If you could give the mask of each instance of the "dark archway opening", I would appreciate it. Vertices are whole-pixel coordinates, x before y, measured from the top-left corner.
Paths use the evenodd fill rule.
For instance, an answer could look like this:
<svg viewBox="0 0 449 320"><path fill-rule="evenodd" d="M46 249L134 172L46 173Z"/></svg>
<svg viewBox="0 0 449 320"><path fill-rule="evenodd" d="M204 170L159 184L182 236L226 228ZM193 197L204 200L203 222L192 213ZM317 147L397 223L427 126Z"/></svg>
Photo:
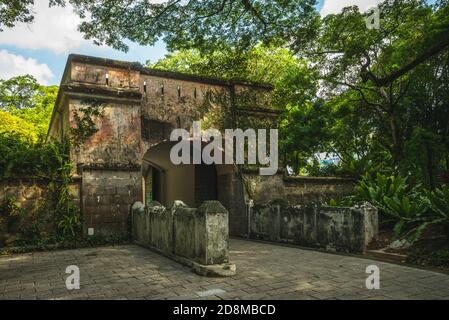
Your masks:
<svg viewBox="0 0 449 320"><path fill-rule="evenodd" d="M195 203L197 207L207 200L218 200L217 183L217 174L215 164L207 165L202 163L202 164L195 165Z"/></svg>
<svg viewBox="0 0 449 320"><path fill-rule="evenodd" d="M160 188L161 182L160 183L161 176L159 170L158 170L154 168L151 170L153 171L152 178L152 200L155 201L161 202Z"/></svg>

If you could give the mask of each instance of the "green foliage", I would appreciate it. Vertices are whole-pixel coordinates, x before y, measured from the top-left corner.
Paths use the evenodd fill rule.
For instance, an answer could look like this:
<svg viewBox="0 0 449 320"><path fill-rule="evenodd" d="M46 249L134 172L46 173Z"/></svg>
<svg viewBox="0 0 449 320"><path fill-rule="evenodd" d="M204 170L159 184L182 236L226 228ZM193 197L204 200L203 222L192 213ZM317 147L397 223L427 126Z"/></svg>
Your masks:
<svg viewBox="0 0 449 320"><path fill-rule="evenodd" d="M6 137L16 137L18 140L30 143L38 142L38 135L34 126L21 118L10 113L0 110L0 135Z"/></svg>
<svg viewBox="0 0 449 320"><path fill-rule="evenodd" d="M38 139L41 143L46 136L51 115L58 91L58 87L54 86L47 87L39 85L34 77L28 75L12 77L11 79L5 80L0 80L0 115L3 119L0 123L0 133L5 132L18 133L24 137L28 135L30 140L35 143ZM8 113L8 118L5 117Z"/></svg>
<svg viewBox="0 0 449 320"><path fill-rule="evenodd" d="M7 244L9 230L14 227L17 223L17 217L19 217L22 212L22 208L17 204L15 197L7 195L0 203L0 247L5 246L3 245Z"/></svg>
<svg viewBox="0 0 449 320"><path fill-rule="evenodd" d="M431 188L435 187L436 176L439 168L448 169L447 156L449 152L447 141L448 126L447 122L438 120L448 118L448 109L446 103L449 91L448 80L448 48L447 37L443 38L443 30L449 31L448 11L449 6L444 2L435 10L423 1L411 0L402 1L385 1L380 5L381 15L380 29L368 29L365 25L366 14L360 13L356 7L347 8L340 14L330 15L323 19L317 40L311 49L307 49L314 56L313 61L319 64L323 90L334 114L335 120L330 129L333 133L330 145L342 159L342 165L352 162L351 157L356 154L355 160L372 161L379 164L384 159L383 155L388 155L386 165L396 170L396 174L408 175L412 171L417 181L424 182ZM431 45L439 46L439 50L429 52Z"/></svg>
<svg viewBox="0 0 449 320"><path fill-rule="evenodd" d="M96 101L82 101L86 106L82 106L74 115L75 125L71 130L70 139L66 139L61 142L54 141L47 143L43 142L48 129L48 125L57 92L57 87L42 87L31 76L22 76L0 82L1 93L0 98L0 151L2 155L0 159L0 179L21 178L40 178L48 181L49 193L45 199L41 199L35 208L23 212L15 219L17 227L8 231L19 235L14 242L17 246L34 244L39 246L60 241L79 241L82 223L79 207L73 200L72 189L72 175L73 167L69 158L70 143L76 147L80 145L93 134L97 131L94 119L103 115L102 105ZM11 201L7 200L1 207L3 211L13 209ZM9 213L7 221L13 221L12 217Z"/></svg>
<svg viewBox="0 0 449 320"><path fill-rule="evenodd" d="M436 244L433 248L425 250L421 249L416 251L418 252L413 252L409 255L408 260L417 264L422 265L442 266L446 267L449 266L449 248L445 247L439 248L442 244ZM435 249L435 247L438 248L439 249Z"/></svg>
<svg viewBox="0 0 449 320"><path fill-rule="evenodd" d="M82 17L90 16L89 20L84 20L80 26L80 30L89 39L94 39L95 43L108 45L121 50L128 50L125 39L144 45L154 44L158 39L163 39L170 49L199 48L206 50L210 49L214 50L227 46L245 49L260 43L282 43L291 42L298 46L313 37L320 16L315 9L316 0L262 1L203 0L154 2L143 0L136 0L131 3L126 0L109 1L105 0L96 1L84 0L64 0L60 2L70 2Z"/></svg>
<svg viewBox="0 0 449 320"><path fill-rule="evenodd" d="M10 148L5 150L6 156L0 163L6 170L1 169L2 174L1 178L37 177L49 181L47 196L39 200L34 208L23 210L11 199L7 199L1 204L2 212L8 212L8 224L11 220L11 216L19 216L15 219L17 227L10 229L10 233L17 233L18 237L14 244L18 245L41 244L63 239L76 241L79 236L82 224L79 207L74 201L71 190L72 178L71 174L72 168L68 155L69 142L65 141L61 143L55 142L47 144L28 144L11 137L6 137L7 141L0 139L0 147L4 148L7 143ZM21 214L12 214L17 211Z"/></svg>
<svg viewBox="0 0 449 320"><path fill-rule="evenodd" d="M38 143L31 143L24 141L22 136L9 134L0 134L0 152L2 156L0 159L0 179L15 177L31 177L51 179L56 175L57 169L60 164L57 153L59 149L64 147L56 141L53 145Z"/></svg>
<svg viewBox="0 0 449 320"><path fill-rule="evenodd" d="M81 230L82 224L81 217L77 214L73 204L70 204L70 206L67 211L64 215L62 215L61 219L58 224L58 226L61 230L62 234L67 238L74 238L78 235Z"/></svg>
<svg viewBox="0 0 449 320"><path fill-rule="evenodd" d="M428 203L429 208L435 215L435 217L439 217L449 221L449 186L445 185L432 191L426 190L426 198L428 199Z"/></svg>
<svg viewBox="0 0 449 320"><path fill-rule="evenodd" d="M414 222L418 225L409 232L411 240L414 241L419 240L427 229L431 227L440 227L449 240L449 186L445 185L432 191L428 190L425 190L422 200L427 209L425 215L417 213Z"/></svg>
<svg viewBox="0 0 449 320"><path fill-rule="evenodd" d="M3 31L4 27L8 27L9 28L14 26L18 22L23 22L28 23L33 21L33 16L30 8L33 3L33 0L9 0L7 1L2 1L0 5L0 32Z"/></svg>
<svg viewBox="0 0 449 320"><path fill-rule="evenodd" d="M77 237L81 231L82 225L79 206L74 203L71 191L71 185L73 181L72 176L72 170L73 166L69 158L69 142L65 140L61 146L50 144L50 147L54 150L58 164L56 174L56 179L50 182L49 186L50 192L54 195L53 202L55 205L54 213L53 214L59 235L69 239L73 239L76 241Z"/></svg>
<svg viewBox="0 0 449 320"><path fill-rule="evenodd" d="M417 186L413 187L408 184L407 179L399 176L388 176L377 173L373 179L370 175L365 175L356 187L356 195L355 200L360 201L367 201L376 206L384 216L383 223L394 223L394 236L398 237L401 233L404 227L408 224L415 221L415 219L425 212L425 206L420 196L421 189Z"/></svg>
<svg viewBox="0 0 449 320"><path fill-rule="evenodd" d="M5 110L10 112L34 107L37 99L38 92L41 87L35 78L29 75L24 75L11 78L7 80L0 80L0 109Z"/></svg>
<svg viewBox="0 0 449 320"><path fill-rule="evenodd" d="M355 188L357 195L357 200L362 201L368 201L375 205L380 205L385 197L401 197L409 193L410 189L409 185L407 183L407 179L399 176L387 176L380 173L377 173L374 178L370 175L366 174Z"/></svg>
<svg viewBox="0 0 449 320"><path fill-rule="evenodd" d="M425 231L431 227L436 227L442 229L449 238L449 186L443 186L434 190L429 190L418 185L411 186L406 179L399 176L388 176L377 173L375 177L366 174L356 187L356 195L345 199L344 202L353 204L362 201L367 201L376 206L384 216L383 223L393 223L394 237L406 237L413 243L421 239Z"/></svg>
<svg viewBox="0 0 449 320"><path fill-rule="evenodd" d="M20 214L21 212L21 207L17 204L16 199L15 197L11 196L6 196L2 203L0 205L0 212L2 216L16 216Z"/></svg>
<svg viewBox="0 0 449 320"><path fill-rule="evenodd" d="M329 138L329 131L327 128L329 122L332 121L328 116L328 110L325 105L307 103L300 105L288 105L279 125L281 139L281 151L287 159L284 161L292 164L296 175L299 171L299 168L307 166L307 159L315 154L324 150ZM313 162L308 168L310 172L317 172L319 169L319 164Z"/></svg>

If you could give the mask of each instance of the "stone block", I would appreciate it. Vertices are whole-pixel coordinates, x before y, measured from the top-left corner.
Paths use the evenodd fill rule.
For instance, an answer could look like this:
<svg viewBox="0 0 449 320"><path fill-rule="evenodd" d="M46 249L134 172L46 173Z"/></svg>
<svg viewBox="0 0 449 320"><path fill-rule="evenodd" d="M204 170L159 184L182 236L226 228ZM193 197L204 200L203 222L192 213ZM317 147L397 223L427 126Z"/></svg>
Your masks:
<svg viewBox="0 0 449 320"><path fill-rule="evenodd" d="M229 241L228 212L218 201L206 201L197 209L188 207L181 201L175 201L169 210L155 201L145 207L139 202L133 204L132 209L133 237L136 243L152 248L174 259L190 266L199 274L208 275L235 275L235 265L229 264L228 241Z"/></svg>

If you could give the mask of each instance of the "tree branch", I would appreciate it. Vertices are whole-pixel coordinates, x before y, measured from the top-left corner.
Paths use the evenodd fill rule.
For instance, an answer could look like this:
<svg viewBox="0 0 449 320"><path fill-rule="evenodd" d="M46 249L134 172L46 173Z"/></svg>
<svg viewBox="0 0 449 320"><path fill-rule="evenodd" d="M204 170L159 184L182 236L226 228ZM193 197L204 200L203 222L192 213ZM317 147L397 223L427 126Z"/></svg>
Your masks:
<svg viewBox="0 0 449 320"><path fill-rule="evenodd" d="M261 15L252 4L250 1L251 0L241 0L241 1L247 10L251 11L254 16L264 25L264 29L265 27L266 29L267 23Z"/></svg>
<svg viewBox="0 0 449 320"><path fill-rule="evenodd" d="M403 75L407 73L422 63L426 62L429 59L438 54L444 50L449 47L449 37L444 36L443 40L438 44L431 48L427 51L421 55L416 58L412 61L401 68L393 72L386 77L378 78L371 74L370 77L376 85L380 87L385 86L391 83Z"/></svg>

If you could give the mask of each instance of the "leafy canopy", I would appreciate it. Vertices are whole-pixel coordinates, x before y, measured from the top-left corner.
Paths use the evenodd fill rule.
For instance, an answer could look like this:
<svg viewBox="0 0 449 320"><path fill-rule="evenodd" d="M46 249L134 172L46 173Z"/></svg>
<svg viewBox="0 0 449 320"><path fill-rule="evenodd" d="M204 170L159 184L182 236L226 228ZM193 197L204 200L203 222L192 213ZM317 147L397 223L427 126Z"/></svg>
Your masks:
<svg viewBox="0 0 449 320"><path fill-rule="evenodd" d="M20 131L22 135L28 132L32 141L38 139L42 141L46 136L51 115L58 91L58 86L43 86L38 83L35 78L29 75L24 75L5 80L0 80L0 109L4 117L14 118L16 124L19 118L24 129ZM17 128L8 126L7 123L2 121L0 124L2 132L16 130L18 133Z"/></svg>

